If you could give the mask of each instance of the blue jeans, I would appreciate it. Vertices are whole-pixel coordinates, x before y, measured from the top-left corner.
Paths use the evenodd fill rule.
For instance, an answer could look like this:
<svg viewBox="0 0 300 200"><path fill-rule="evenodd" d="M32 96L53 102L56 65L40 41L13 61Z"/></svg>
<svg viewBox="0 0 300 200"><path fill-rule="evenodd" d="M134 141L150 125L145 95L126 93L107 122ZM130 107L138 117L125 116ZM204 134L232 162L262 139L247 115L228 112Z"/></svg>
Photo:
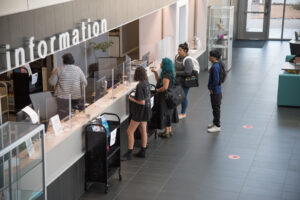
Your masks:
<svg viewBox="0 0 300 200"><path fill-rule="evenodd" d="M190 88L185 87L181 85L182 89L183 88L185 95L185 99L181 105L181 114L186 114L186 110L188 106L188 93Z"/></svg>

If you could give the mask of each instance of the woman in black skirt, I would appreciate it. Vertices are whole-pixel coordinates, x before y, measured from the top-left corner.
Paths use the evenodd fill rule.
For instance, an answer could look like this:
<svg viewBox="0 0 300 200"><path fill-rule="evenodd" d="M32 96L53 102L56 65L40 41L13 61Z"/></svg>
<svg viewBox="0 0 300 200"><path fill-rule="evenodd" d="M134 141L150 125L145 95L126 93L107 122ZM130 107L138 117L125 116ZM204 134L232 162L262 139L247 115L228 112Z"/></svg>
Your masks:
<svg viewBox="0 0 300 200"><path fill-rule="evenodd" d="M150 86L147 75L146 71L143 67L139 67L135 70L134 79L136 81L140 81L136 87L135 97L131 97L129 94L129 99L132 103L131 114L131 120L129 126L127 130L128 142L128 152L123 155L122 160L132 160L132 153L134 145L134 134L135 130L139 127L139 131L141 134L141 150L136 154L134 156L145 158L146 154L147 136L147 123L151 117L151 105L150 100L151 96L150 91Z"/></svg>
<svg viewBox="0 0 300 200"><path fill-rule="evenodd" d="M160 76L158 74L153 68L151 72L154 72L156 80L157 80L156 90L157 94L155 98L153 110L154 114L152 118L151 123L152 128L161 129L165 129L164 133L159 134L159 136L167 138L173 134L171 127L171 123L176 123L180 120L178 120L178 116L177 109L175 108L169 109L165 100L165 91L170 88L174 86L175 82L175 70L173 62L169 58L165 58L162 60L161 67L162 70Z"/></svg>

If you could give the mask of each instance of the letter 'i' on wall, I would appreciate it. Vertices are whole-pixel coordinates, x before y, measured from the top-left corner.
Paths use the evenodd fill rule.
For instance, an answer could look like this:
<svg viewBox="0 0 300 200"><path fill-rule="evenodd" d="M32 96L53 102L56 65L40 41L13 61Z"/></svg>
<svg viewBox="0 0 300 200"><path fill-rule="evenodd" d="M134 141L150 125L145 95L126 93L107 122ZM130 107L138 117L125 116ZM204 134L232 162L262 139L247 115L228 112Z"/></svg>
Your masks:
<svg viewBox="0 0 300 200"><path fill-rule="evenodd" d="M90 21L91 21L89 18L87 23L88 25L88 30L87 28L88 32L88 39L92 38L91 37L91 26Z"/></svg>
<svg viewBox="0 0 300 200"><path fill-rule="evenodd" d="M29 45L30 57L30 61L33 61L34 59L34 48L35 44L33 43L34 39L34 37L30 37L29 41Z"/></svg>
<svg viewBox="0 0 300 200"><path fill-rule="evenodd" d="M10 48L10 45L7 44L6 47L6 65L7 69L11 69L11 61L10 50L9 52Z"/></svg>
<svg viewBox="0 0 300 200"><path fill-rule="evenodd" d="M48 45L50 45L49 54L55 53L55 42L57 41L59 46L58 50L63 50L71 47L71 41L72 45L76 45L83 41L96 37L103 33L107 32L107 19L98 20L93 22L88 18L87 23L83 22L81 24L81 42L80 39L80 31L78 27L69 32L65 32L58 35L58 39L55 35L49 38L49 43L45 40L40 40L36 45L34 41L35 37L30 37L29 40L28 46L25 53L24 47L15 48L15 49L11 51L9 43L5 45L5 50L6 70L12 69L11 59L12 57L11 52L14 52L13 56L14 56L15 65L13 69L26 64L26 56L29 49L29 58L30 58L29 62L33 62L35 59L44 58L48 55ZM38 58L35 58L34 49L36 47ZM87 35L85 34L87 30Z"/></svg>

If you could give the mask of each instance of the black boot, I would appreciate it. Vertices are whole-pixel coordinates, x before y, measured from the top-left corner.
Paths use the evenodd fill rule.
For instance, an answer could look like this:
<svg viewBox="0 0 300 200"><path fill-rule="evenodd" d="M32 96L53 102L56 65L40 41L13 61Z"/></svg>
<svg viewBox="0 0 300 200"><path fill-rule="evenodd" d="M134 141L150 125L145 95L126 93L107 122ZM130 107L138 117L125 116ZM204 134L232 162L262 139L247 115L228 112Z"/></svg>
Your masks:
<svg viewBox="0 0 300 200"><path fill-rule="evenodd" d="M128 151L124 154L123 155L121 158L121 162L122 161L132 160L132 152L133 150L132 149L128 149Z"/></svg>
<svg viewBox="0 0 300 200"><path fill-rule="evenodd" d="M146 156L146 148L141 147L140 151L138 153L134 154L134 156L142 158L145 158Z"/></svg>

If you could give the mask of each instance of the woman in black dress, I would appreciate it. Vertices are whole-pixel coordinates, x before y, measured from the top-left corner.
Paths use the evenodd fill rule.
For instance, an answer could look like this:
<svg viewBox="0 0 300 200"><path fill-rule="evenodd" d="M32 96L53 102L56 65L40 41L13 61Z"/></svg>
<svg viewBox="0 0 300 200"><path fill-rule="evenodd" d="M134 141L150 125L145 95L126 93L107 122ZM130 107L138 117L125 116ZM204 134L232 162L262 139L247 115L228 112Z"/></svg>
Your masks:
<svg viewBox="0 0 300 200"><path fill-rule="evenodd" d="M161 67L162 71L161 72L160 77L157 72L153 69L150 71L154 72L156 80L157 80L156 90L157 94L155 100L154 107L153 109L155 113L155 117L154 115L152 118L151 124L155 124L155 128L160 129L165 129L164 133L159 134L159 136L167 138L171 135L173 134L171 126L171 123L177 123L178 121L178 116L177 109L175 108L169 109L165 100L165 91L170 88L175 84L175 70L173 62L169 58L165 58L162 60Z"/></svg>
<svg viewBox="0 0 300 200"><path fill-rule="evenodd" d="M134 79L136 81L140 81L136 87L135 97L131 97L129 94L129 99L132 103L131 114L131 120L129 126L127 130L128 142L128 152L123 155L122 160L132 160L132 153L134 145L134 134L135 130L139 127L139 131L141 134L141 150L136 154L134 156L145 158L146 154L147 136L147 123L151 117L150 89L150 85L148 81L147 73L143 67L139 67L135 70Z"/></svg>

